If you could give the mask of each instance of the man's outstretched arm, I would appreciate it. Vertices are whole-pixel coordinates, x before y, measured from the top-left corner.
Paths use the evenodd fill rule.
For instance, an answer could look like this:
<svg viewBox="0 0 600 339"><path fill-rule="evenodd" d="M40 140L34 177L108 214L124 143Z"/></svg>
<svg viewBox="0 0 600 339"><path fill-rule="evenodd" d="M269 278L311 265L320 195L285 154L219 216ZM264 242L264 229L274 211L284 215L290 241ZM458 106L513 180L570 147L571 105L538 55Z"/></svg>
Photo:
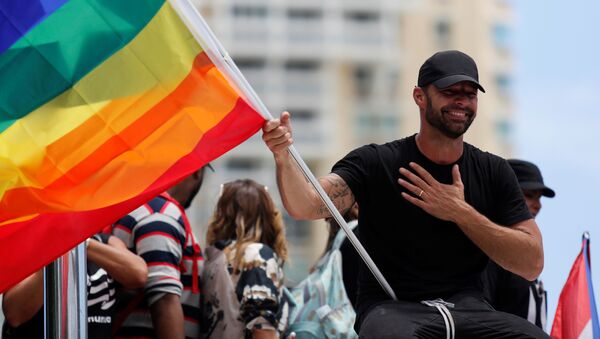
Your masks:
<svg viewBox="0 0 600 339"><path fill-rule="evenodd" d="M293 143L290 116L289 112L284 112L279 119L274 119L266 122L263 127L263 139L275 157L278 188L285 208L293 218L303 220L311 220L325 218L330 216L329 212L316 191L304 176L299 167L286 149ZM334 204L342 214L350 208L355 200L354 196L345 181L338 175L332 173L317 179Z"/></svg>

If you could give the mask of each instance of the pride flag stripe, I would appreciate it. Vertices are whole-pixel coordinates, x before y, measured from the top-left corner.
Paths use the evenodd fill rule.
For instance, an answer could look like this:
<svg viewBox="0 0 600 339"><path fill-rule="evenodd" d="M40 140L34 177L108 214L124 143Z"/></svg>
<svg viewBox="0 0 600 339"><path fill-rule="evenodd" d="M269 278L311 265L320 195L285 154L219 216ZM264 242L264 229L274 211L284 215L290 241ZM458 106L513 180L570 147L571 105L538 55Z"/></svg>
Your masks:
<svg viewBox="0 0 600 339"><path fill-rule="evenodd" d="M0 181L6 182L11 178L18 180L5 187L0 186L0 194L10 188L26 186L40 188L47 186L84 159L100 145L138 119L177 87L190 73L194 59L202 51L170 6L166 5L158 13L152 22L129 44L78 82L74 87L29 114L0 134L0 157L11 160L4 170L11 173L0 173ZM230 101L229 107L220 110L230 109L234 104Z"/></svg>
<svg viewBox="0 0 600 339"><path fill-rule="evenodd" d="M121 1L99 0L92 1L80 0L70 0L31 30L0 56L0 132L36 108L63 92L133 39L150 21L163 4L164 0L133 0ZM70 23L74 22L86 22L74 29Z"/></svg>
<svg viewBox="0 0 600 339"><path fill-rule="evenodd" d="M65 3L68 0L47 0L39 1L4 1L0 2L0 31L2 34L0 37L0 53L4 52L8 48L37 24Z"/></svg>

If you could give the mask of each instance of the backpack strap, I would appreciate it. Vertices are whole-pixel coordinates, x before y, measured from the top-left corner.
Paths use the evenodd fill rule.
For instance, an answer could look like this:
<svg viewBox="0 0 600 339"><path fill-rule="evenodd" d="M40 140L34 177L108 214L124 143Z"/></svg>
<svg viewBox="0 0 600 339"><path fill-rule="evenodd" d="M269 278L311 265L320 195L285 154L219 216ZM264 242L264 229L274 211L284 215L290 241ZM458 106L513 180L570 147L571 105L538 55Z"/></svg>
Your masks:
<svg viewBox="0 0 600 339"><path fill-rule="evenodd" d="M346 235L343 229L340 229L337 234L333 242L332 246L330 250L336 250L340 248L342 244L346 237ZM358 220L353 220L347 223L350 230L354 230L358 224Z"/></svg>

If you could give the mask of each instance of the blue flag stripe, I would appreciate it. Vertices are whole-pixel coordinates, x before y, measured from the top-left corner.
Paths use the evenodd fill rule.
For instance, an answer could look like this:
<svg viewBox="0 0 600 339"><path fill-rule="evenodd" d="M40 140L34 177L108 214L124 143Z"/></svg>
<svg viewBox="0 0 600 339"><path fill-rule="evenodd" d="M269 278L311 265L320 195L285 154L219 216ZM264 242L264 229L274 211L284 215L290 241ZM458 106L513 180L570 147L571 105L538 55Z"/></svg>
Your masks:
<svg viewBox="0 0 600 339"><path fill-rule="evenodd" d="M0 32L3 32L0 36L0 53L4 52L31 29L55 11L61 6L69 0L0 0Z"/></svg>

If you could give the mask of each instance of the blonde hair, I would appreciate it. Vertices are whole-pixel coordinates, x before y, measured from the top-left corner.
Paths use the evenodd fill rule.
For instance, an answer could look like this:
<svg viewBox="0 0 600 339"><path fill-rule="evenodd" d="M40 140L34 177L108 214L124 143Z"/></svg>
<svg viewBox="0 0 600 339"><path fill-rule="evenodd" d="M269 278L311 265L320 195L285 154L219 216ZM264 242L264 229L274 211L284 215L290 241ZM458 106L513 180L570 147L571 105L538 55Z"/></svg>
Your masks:
<svg viewBox="0 0 600 339"><path fill-rule="evenodd" d="M222 192L208 227L207 236L207 245L214 245L217 241L236 239L235 249L227 253L233 253L233 258L228 257L233 264L235 271L239 271L245 265L242 260L245 248L251 243L261 243L270 246L280 259L285 262L288 258L287 245L283 220L281 215L275 206L265 187L250 179L234 180L222 186Z"/></svg>

